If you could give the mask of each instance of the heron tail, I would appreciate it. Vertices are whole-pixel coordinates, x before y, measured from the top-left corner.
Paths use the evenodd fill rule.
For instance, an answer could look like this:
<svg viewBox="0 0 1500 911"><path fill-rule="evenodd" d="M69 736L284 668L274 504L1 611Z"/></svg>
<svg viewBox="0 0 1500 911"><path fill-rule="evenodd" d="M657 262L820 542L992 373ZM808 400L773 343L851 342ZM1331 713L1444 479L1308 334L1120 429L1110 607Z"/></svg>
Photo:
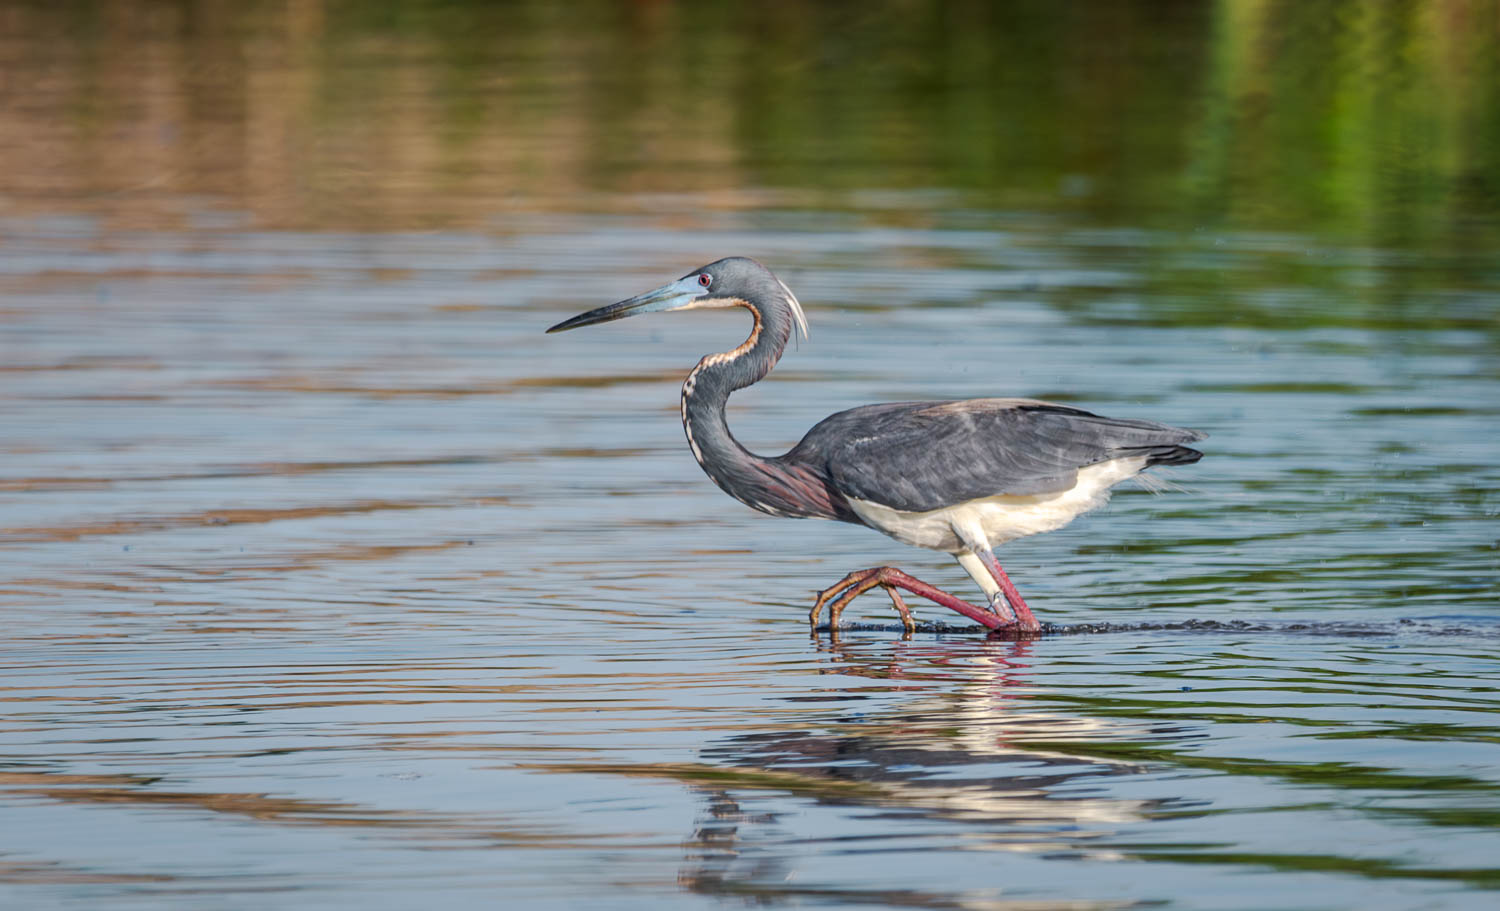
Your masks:
<svg viewBox="0 0 1500 911"><path fill-rule="evenodd" d="M1167 446L1133 447L1125 451L1145 455L1147 459L1145 467L1148 468L1159 465L1185 465L1194 463L1200 460L1204 455L1201 451L1184 446L1176 445Z"/></svg>

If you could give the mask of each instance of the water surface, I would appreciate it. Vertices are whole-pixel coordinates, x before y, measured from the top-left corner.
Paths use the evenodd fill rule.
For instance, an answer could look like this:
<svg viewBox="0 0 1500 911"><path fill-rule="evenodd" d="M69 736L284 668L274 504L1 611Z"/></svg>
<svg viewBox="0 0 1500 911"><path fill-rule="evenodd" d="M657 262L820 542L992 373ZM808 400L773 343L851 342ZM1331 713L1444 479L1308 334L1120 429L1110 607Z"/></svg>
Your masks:
<svg viewBox="0 0 1500 911"><path fill-rule="evenodd" d="M738 105L810 127L790 146L673 104L654 109L662 123L708 125L679 158L638 158L593 138L604 98L699 97L667 57L637 73L624 49L677 33L726 41L742 23L630 11L578 47L550 43L567 25L540 13L488 44L468 7L419 4L362 19L343 4L248 5L242 20L209 3L129 19L25 4L5 9L22 41L7 39L0 58L38 88L3 139L15 157L0 218L0 686L0 901L8 907L722 907L725 903L864 908L1488 908L1500 886L1499 670L1500 274L1482 175L1497 146L1478 141L1398 159L1296 161L1266 136L1322 121L1323 102L1372 130L1334 78L1310 95L1272 84L1241 42L1253 4L1075 20L1059 12L985 27L1077 34L1066 55L1022 60L1039 85L1120 34L1146 36L1096 67L1140 77L1141 122L1108 154L1064 127L1110 105L1112 78L1024 109L1055 146L1017 145L1035 166L980 180L999 145L932 146L913 140L975 108L1027 98L964 71L924 82L931 60L983 61L948 5L927 34L884 12L828 45L837 52L957 47L874 73L905 102L851 99L861 80L808 83L791 65L822 66L786 36L796 12L776 9L771 68L725 63L705 76L739 85ZM1024 643L991 639L934 606L913 604L930 628L905 638L878 592L858 601L838 636L808 632L810 596L853 569L890 562L967 596L972 585L952 561L850 526L762 517L720 494L691 461L677 418L678 384L697 358L743 339L743 313L670 314L544 337L546 326L732 253L762 258L800 295L813 331L765 382L734 396L729 422L757 452L781 452L833 410L885 400L1021 394L1206 430L1205 457L1159 495L1126 485L1107 509L999 554L1041 618L1075 630ZM1392 22L1366 10L1340 35L1353 69L1400 45L1390 118L1423 123L1399 86L1449 84L1435 115L1460 135L1485 117L1488 83L1443 69L1434 47L1476 55L1454 5L1431 4ZM1235 101L1265 90L1310 106L1256 121ZM564 78L602 40L620 84ZM1308 187L1287 189L1274 175L1325 166L1345 180ZM431 122L353 115L343 102L358 97ZM1181 71L1218 75L1178 104ZM818 111L848 109L853 122L813 131ZM536 117L503 143L504 111ZM361 94L361 72L407 88ZM1317 44L1283 52L1319 72Z"/></svg>

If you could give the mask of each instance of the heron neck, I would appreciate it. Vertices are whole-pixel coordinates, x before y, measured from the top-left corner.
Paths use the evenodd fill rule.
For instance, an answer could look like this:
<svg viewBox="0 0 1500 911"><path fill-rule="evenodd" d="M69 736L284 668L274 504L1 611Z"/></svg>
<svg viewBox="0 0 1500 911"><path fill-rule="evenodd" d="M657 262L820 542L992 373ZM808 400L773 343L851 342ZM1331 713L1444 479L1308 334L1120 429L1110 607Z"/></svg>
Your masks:
<svg viewBox="0 0 1500 911"><path fill-rule="evenodd" d="M790 314L765 315L757 308L745 303L755 322L749 338L734 350L704 357L684 381L682 396L682 417L689 445L703 470L722 490L754 509L774 515L837 518L828 486L809 467L786 463L782 458L766 458L748 451L730 432L725 415L729 394L763 379L779 359L791 332Z"/></svg>

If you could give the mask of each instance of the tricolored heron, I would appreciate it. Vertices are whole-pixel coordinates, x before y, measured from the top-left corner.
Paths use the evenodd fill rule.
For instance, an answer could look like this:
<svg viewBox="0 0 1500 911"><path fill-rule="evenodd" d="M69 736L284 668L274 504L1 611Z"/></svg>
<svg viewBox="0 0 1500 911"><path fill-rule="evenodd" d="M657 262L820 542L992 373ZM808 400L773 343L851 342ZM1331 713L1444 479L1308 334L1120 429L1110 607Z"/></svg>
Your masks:
<svg viewBox="0 0 1500 911"><path fill-rule="evenodd" d="M852 599L878 585L888 593L908 632L916 627L898 589L910 591L992 628L1029 634L1042 628L994 556L993 548L1014 539L1060 528L1082 513L1104 505L1113 486L1155 465L1193 464L1203 453L1186 446L1205 434L1144 420L1111 419L1069 406L1013 397L868 405L832 415L816 425L787 454L767 458L749 452L730 433L724 412L729 394L763 379L778 361L795 326L806 336L806 320L797 298L770 270L750 258L732 257L713 262L653 291L572 317L549 328L548 333L659 311L744 307L754 320L748 339L731 351L705 356L684 380L680 410L690 449L706 473L725 492L754 509L776 516L830 519L868 526L905 543L951 553L987 594L987 607L978 607L888 565L854 572L818 594L809 617L815 629L822 607L829 603L831 631Z"/></svg>

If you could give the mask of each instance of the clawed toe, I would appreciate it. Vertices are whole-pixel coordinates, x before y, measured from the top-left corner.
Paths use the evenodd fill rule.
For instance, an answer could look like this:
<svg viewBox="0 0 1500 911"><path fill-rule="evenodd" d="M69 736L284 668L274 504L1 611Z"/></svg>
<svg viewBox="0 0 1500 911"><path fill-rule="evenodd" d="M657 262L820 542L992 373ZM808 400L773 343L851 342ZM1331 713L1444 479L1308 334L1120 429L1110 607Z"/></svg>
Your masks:
<svg viewBox="0 0 1500 911"><path fill-rule="evenodd" d="M811 626L816 627L823 607L828 601L846 590L857 586L877 573L879 569L869 569L851 573L829 588L819 592L809 616ZM830 609L831 625L836 625L838 615L846 604L865 589L861 589L851 594L839 598Z"/></svg>
<svg viewBox="0 0 1500 911"><path fill-rule="evenodd" d="M830 631L836 630L842 613L855 598L875 587L882 587L890 597L894 608L901 617L904 629L909 633L915 630L916 626L909 609L897 590L898 586L960 613L991 629L1009 628L1016 624L1015 616L1007 610L1005 614L977 607L915 578L894 567L884 566L851 573L829 588L819 592L809 615L810 625L816 630L824 604L828 604Z"/></svg>
<svg viewBox="0 0 1500 911"><path fill-rule="evenodd" d="M837 628L843 612L858 596L876 587L881 587L887 592L894 608L900 616L906 633L914 632L916 626L909 609L894 586L887 579L888 573L900 573L892 567L878 567L851 573L829 588L819 592L809 616L811 627L816 628L823 606L828 603L830 631Z"/></svg>

